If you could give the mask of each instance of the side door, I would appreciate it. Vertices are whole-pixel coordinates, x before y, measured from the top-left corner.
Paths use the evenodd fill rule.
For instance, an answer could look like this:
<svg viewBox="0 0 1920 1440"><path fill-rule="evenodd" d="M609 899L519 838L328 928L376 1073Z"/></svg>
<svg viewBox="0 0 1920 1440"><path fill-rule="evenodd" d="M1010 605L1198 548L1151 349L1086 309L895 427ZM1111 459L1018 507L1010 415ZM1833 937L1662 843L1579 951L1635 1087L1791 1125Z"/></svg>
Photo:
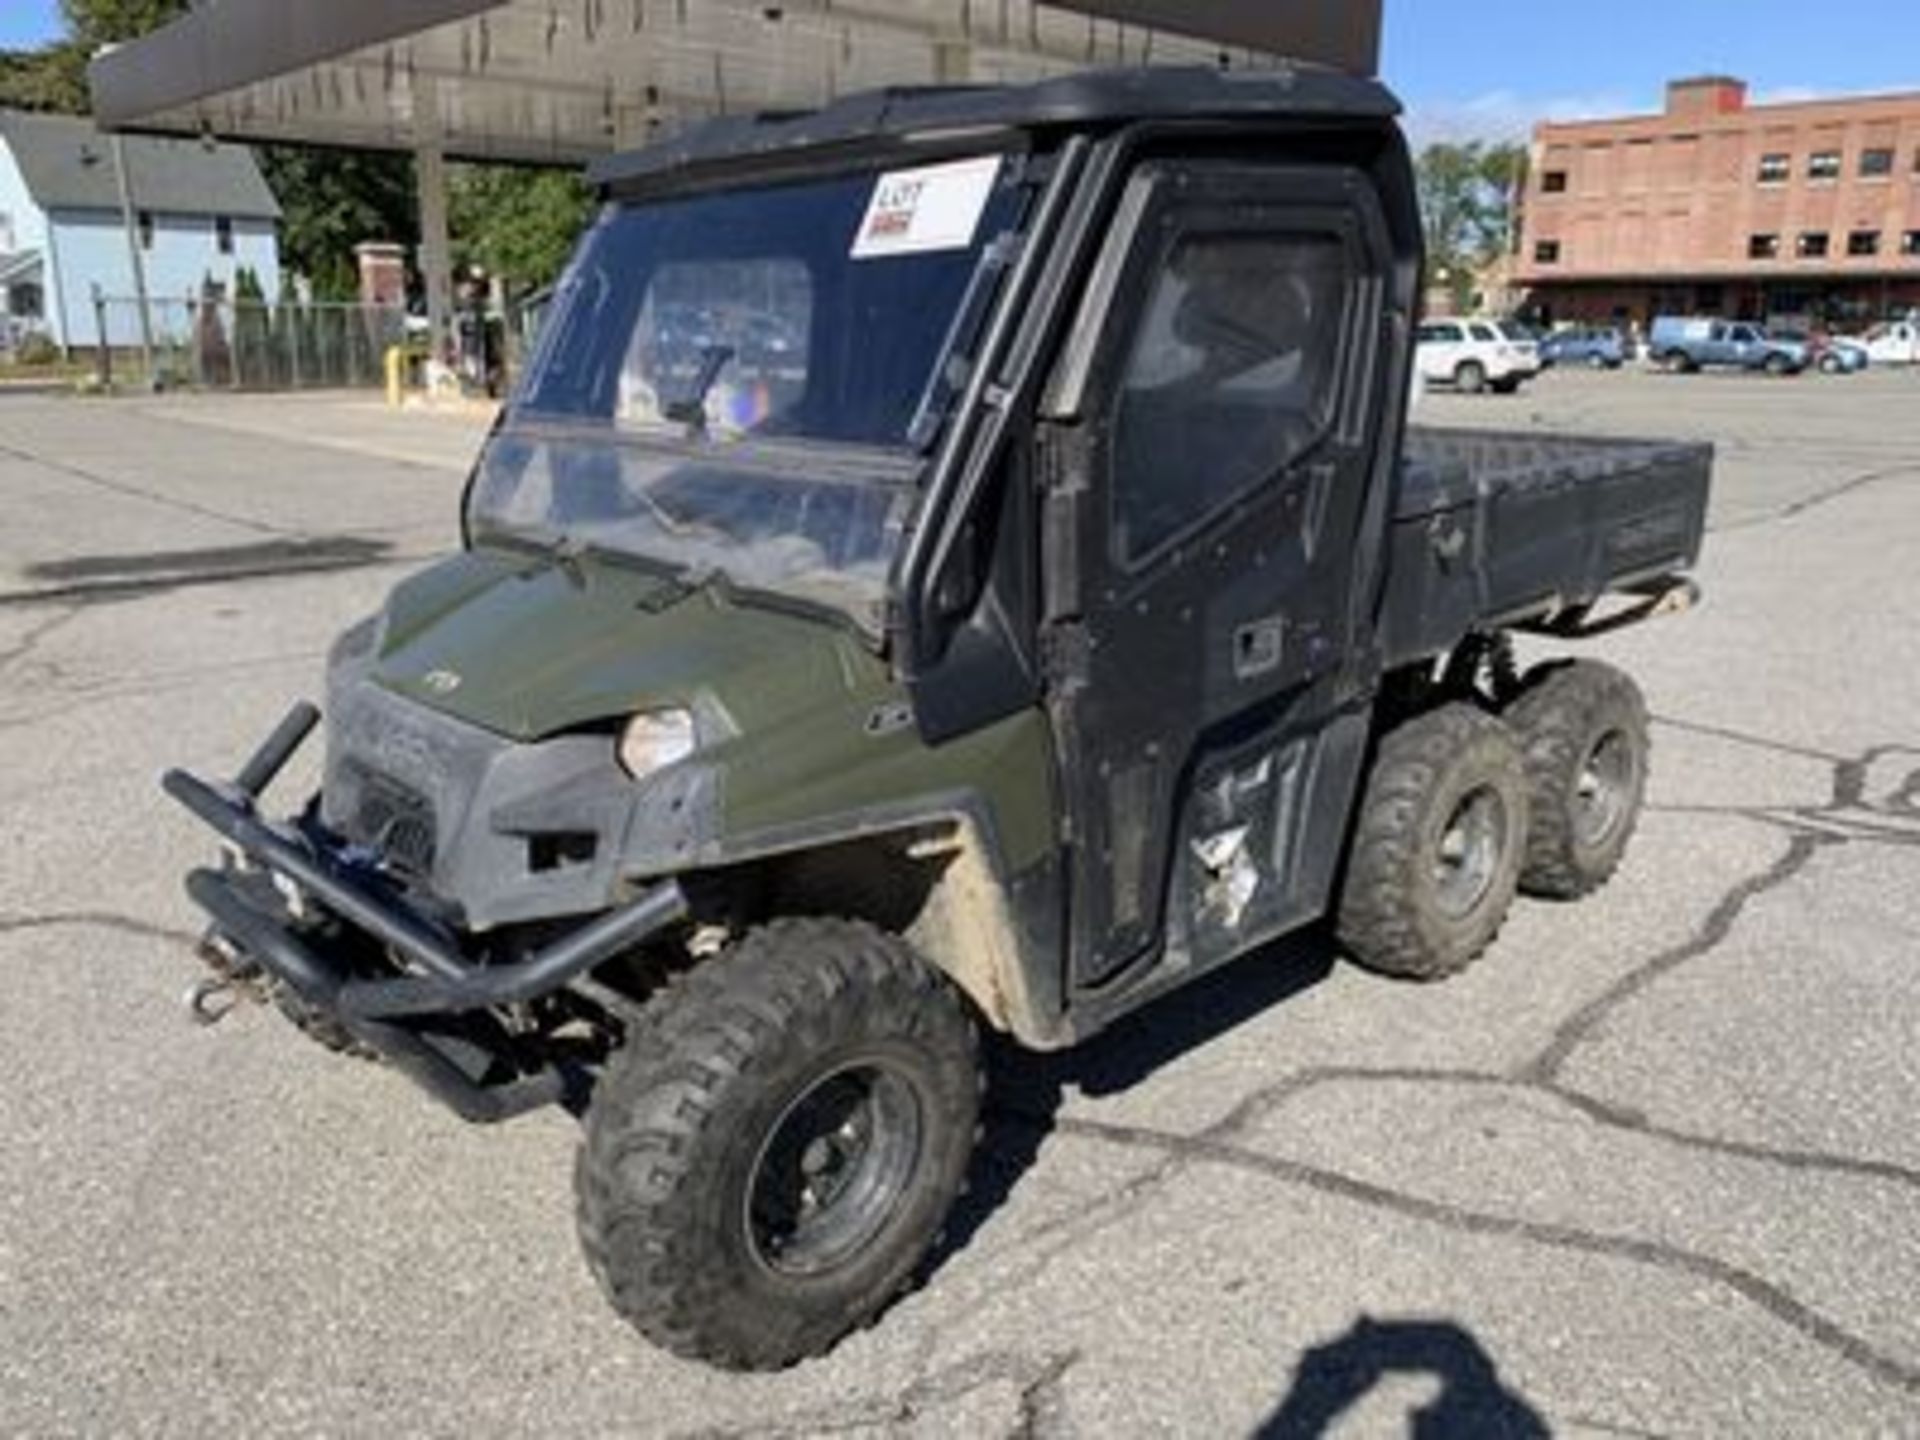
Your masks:
<svg viewBox="0 0 1920 1440"><path fill-rule="evenodd" d="M1387 323L1391 250L1376 194L1358 170L1165 160L1135 170L1042 409L1041 444L1049 490L1043 557L1049 690L1068 826L1070 982L1084 992L1165 961L1175 970L1215 963L1318 914L1325 901L1365 741L1367 708L1350 676L1372 626L1362 578L1383 545L1384 505L1367 505L1377 445L1397 443L1404 397L1390 394L1406 332Z"/></svg>

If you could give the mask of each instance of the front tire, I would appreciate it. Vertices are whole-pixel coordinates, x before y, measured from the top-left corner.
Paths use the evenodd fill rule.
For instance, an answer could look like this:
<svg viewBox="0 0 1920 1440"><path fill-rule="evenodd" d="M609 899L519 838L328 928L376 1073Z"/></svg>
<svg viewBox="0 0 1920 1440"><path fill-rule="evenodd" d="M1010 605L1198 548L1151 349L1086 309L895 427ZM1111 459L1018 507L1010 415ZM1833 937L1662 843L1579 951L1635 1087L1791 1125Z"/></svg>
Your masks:
<svg viewBox="0 0 1920 1440"><path fill-rule="evenodd" d="M824 1352L879 1312L907 1285L932 1246L964 1181L977 1130L981 1076L974 1022L960 995L901 940L864 923L812 919L779 921L757 930L654 1000L595 1089L576 1171L579 1232L589 1265L616 1310L658 1346L732 1370L772 1370Z"/></svg>
<svg viewBox="0 0 1920 1440"><path fill-rule="evenodd" d="M1337 923L1342 941L1360 963L1383 974L1422 981L1442 979L1468 968L1494 941L1514 900L1527 832L1527 781L1520 748L1503 722L1472 705L1456 702L1410 720L1387 735L1376 756L1350 852Z"/></svg>
<svg viewBox="0 0 1920 1440"><path fill-rule="evenodd" d="M1641 814L1647 781L1650 744L1648 711L1642 692L1628 675L1600 662L1582 661L1543 667L1529 675L1506 716L1524 751L1530 794L1530 823L1521 888L1531 895L1557 899L1578 899L1603 887L1617 870Z"/></svg>

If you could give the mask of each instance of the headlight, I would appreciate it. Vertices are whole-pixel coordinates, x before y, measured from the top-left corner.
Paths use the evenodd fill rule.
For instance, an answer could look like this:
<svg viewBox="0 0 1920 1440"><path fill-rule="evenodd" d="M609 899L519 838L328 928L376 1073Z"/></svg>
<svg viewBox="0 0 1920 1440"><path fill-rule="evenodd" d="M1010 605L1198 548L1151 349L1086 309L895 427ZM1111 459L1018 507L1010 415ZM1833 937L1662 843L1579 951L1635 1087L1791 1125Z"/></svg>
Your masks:
<svg viewBox="0 0 1920 1440"><path fill-rule="evenodd" d="M695 722L691 712L677 709L639 714L630 720L622 733L618 748L618 759L630 777L641 779L692 756L696 748Z"/></svg>

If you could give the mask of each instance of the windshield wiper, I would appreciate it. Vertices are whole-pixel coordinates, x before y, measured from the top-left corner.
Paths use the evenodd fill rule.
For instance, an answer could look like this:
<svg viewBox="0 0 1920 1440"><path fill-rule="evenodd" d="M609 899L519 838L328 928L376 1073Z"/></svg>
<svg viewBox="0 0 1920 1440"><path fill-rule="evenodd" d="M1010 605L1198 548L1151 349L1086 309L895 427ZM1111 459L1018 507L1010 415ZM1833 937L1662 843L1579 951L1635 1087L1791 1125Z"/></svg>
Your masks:
<svg viewBox="0 0 1920 1440"><path fill-rule="evenodd" d="M721 374L734 360L736 351L731 346L715 345L703 349L701 367L688 394L666 402L662 410L665 419L688 426L689 438L705 438L708 426L706 405L709 395Z"/></svg>

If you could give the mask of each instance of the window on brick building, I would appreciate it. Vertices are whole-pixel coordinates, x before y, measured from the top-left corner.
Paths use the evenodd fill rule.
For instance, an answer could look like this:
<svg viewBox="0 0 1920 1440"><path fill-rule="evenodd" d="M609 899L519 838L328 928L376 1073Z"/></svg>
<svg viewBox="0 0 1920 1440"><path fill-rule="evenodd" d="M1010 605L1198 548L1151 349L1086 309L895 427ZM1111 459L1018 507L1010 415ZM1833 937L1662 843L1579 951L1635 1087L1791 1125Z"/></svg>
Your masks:
<svg viewBox="0 0 1920 1440"><path fill-rule="evenodd" d="M1780 236L1775 233L1752 234L1749 240L1748 255L1750 259L1765 260L1778 258L1780 251Z"/></svg>
<svg viewBox="0 0 1920 1440"><path fill-rule="evenodd" d="M1842 171L1842 153L1836 150L1816 152L1809 159L1808 178L1817 181L1838 179Z"/></svg>
<svg viewBox="0 0 1920 1440"><path fill-rule="evenodd" d="M1895 151L1890 148L1875 148L1863 151L1861 155L1859 173L1862 178L1884 178L1892 175L1895 161Z"/></svg>
<svg viewBox="0 0 1920 1440"><path fill-rule="evenodd" d="M1564 170L1549 170L1542 173L1542 192L1552 194L1565 193L1568 187L1568 173Z"/></svg>
<svg viewBox="0 0 1920 1440"><path fill-rule="evenodd" d="M1797 253L1800 258L1825 258L1829 253L1829 235L1825 232L1803 232L1798 238Z"/></svg>
<svg viewBox="0 0 1920 1440"><path fill-rule="evenodd" d="M1762 156L1759 163L1757 178L1760 184L1784 184L1790 179L1791 156L1785 153L1770 153Z"/></svg>
<svg viewBox="0 0 1920 1440"><path fill-rule="evenodd" d="M1848 239L1848 255L1854 257L1870 257L1879 254L1881 238L1881 232L1877 230L1857 230L1850 233Z"/></svg>
<svg viewBox="0 0 1920 1440"><path fill-rule="evenodd" d="M1536 242L1534 249L1534 259L1537 264L1547 265L1559 263L1561 256L1561 243L1557 240L1541 240Z"/></svg>
<svg viewBox="0 0 1920 1440"><path fill-rule="evenodd" d="M1909 257L1920 257L1920 230L1910 230L1905 233L1902 240L1902 255Z"/></svg>

